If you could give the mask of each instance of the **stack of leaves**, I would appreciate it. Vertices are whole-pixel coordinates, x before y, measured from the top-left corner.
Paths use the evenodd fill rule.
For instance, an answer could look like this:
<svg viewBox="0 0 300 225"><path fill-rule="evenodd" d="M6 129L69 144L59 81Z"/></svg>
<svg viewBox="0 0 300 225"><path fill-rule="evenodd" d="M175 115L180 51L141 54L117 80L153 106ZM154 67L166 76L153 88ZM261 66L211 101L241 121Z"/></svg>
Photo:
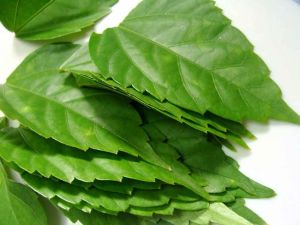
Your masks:
<svg viewBox="0 0 300 225"><path fill-rule="evenodd" d="M250 179L240 172L238 163L223 152L222 143L232 148L234 143L247 147L242 137L254 137L241 123L245 120L265 121L270 118L300 123L300 117L283 102L279 89L269 76L269 69L253 51L253 47L210 0L144 0L125 20L120 26L92 36L89 45L55 44L42 47L27 57L0 88L0 108L9 119L20 122L19 128L8 127L6 120L1 121L0 142L0 156L7 165L19 172L28 186L60 208L73 221L80 221L86 225L146 225L208 225L213 222L222 225L262 225L267 223L245 206L244 198L266 198L274 196L274 191ZM9 194L16 192L1 167L0 195L7 200L7 204L15 204ZM36 196L30 193L27 200L17 192L18 202L36 202ZM19 224L30 224L30 217L25 217ZM9 209L0 206L0 217ZM10 216L0 220L9 225Z"/></svg>
<svg viewBox="0 0 300 225"><path fill-rule="evenodd" d="M5 85L1 86L0 105L3 112L11 119L18 120L22 125L18 128L4 127L0 134L0 157L16 170L20 172L28 185L39 194L50 199L74 218L81 218L82 213L90 213L102 219L100 224L104 224L105 218L125 223L122 217L143 222L147 220L154 224L168 223L175 224L189 223L204 224L215 222L222 224L250 224L261 220L256 216L248 216L248 210L239 199L246 198L262 198L274 196L273 191L249 179L239 171L237 163L222 152L221 145L208 135L168 118L124 97L104 89L86 88L79 88L74 77L67 73L60 73L59 68L63 62L75 53L80 46L69 44L56 44L43 47L27 57L8 79ZM176 213L177 217L172 217Z"/></svg>
<svg viewBox="0 0 300 225"><path fill-rule="evenodd" d="M123 94L174 119L184 123L203 132L210 133L217 137L222 139L222 143L229 145L227 141L248 147L241 137L254 137L240 123L246 120L252 120L264 122L270 118L292 122L300 124L300 117L282 100L280 89L269 77L270 72L266 65L254 52L251 44L240 31L233 27L230 22L214 4L212 0L166 0L162 1L150 0L144 0L118 27L106 30L103 34L93 34L89 43L89 47L84 47L72 57L62 66L62 70L71 72L86 79L94 81L100 85Z"/></svg>

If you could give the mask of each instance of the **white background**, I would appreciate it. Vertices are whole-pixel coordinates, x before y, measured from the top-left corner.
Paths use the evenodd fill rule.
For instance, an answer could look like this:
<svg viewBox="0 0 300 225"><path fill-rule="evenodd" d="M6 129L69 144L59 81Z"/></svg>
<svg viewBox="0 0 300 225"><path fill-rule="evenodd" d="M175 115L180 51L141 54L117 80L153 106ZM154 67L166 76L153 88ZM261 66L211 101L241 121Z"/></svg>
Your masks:
<svg viewBox="0 0 300 225"><path fill-rule="evenodd" d="M248 126L258 139L248 143L253 151L249 152L241 150L237 153L228 153L241 163L241 170L254 179L275 189L278 196L270 200L254 200L248 201L248 206L253 209L264 218L271 225L300 225L300 126L273 121L268 124L261 124L249 123ZM257 52L266 62L272 71L272 78L281 86L285 100L300 114L300 5L292 0L217 0L217 5L223 9L225 14L233 20L233 24L243 31L255 46ZM30 43L15 39L13 34L8 32L0 24L0 82L4 83L6 78L23 59L29 53L41 45L43 43ZM96 31L101 33L105 28L116 26L140 0L120 0L118 4L113 7L113 12L95 27ZM64 219L56 210L49 206L51 225L61 225L72 224ZM84 35L73 37L74 41L80 42L88 40L89 33Z"/></svg>

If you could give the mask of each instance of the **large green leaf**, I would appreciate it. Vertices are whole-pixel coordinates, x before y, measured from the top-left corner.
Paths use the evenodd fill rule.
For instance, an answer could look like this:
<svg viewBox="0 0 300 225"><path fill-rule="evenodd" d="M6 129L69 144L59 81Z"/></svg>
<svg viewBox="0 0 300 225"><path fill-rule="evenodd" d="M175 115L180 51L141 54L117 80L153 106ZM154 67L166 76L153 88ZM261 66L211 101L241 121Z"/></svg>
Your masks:
<svg viewBox="0 0 300 225"><path fill-rule="evenodd" d="M47 225L47 219L44 211L35 193L34 193L27 187L21 184L15 182L8 179L5 171L0 161L0 164L0 218L0 225Z"/></svg>
<svg viewBox="0 0 300 225"><path fill-rule="evenodd" d="M201 116L201 114L191 113L174 105L167 102L162 102L149 95L145 95L137 91L131 87L124 87L113 81L105 79L99 72L98 68L94 64L90 57L88 46L84 45L79 49L61 66L61 70L69 72L76 76L77 80L84 86L107 88L109 89L130 97L145 105L158 111L180 122L185 123L194 128L206 133L209 132L221 138L226 139L239 144L245 147L248 147L241 138L241 136L247 136L251 138L253 137L241 124L237 123L210 115Z"/></svg>
<svg viewBox="0 0 300 225"><path fill-rule="evenodd" d="M269 118L288 121L300 124L300 117L282 100L280 89L269 77L270 71L262 60L254 53L252 45L240 31L232 26L230 20L223 15L221 10L215 6L212 0L164 0L160 1L152 0L143 0L118 27L106 30L102 35L93 34L90 41L90 53L102 76L119 84L123 87L132 87L141 93L148 94L161 101L166 101L181 108L202 114L210 112L221 117L240 122L246 120L265 121Z"/></svg>
<svg viewBox="0 0 300 225"><path fill-rule="evenodd" d="M67 44L57 44L43 47L39 49L27 57L23 62L12 74L8 79L5 85L0 86L0 108L9 118L18 120L23 125L31 129L46 138L50 137L63 143L80 149L87 150L91 148L112 153L125 152L134 156L140 156L145 160L164 167L168 167L153 150L147 142L148 138L140 126L141 120L137 112L130 104L129 100L110 92L90 89L79 89L76 84L75 80L67 74L58 72L58 68L78 47L77 45Z"/></svg>
<svg viewBox="0 0 300 225"><path fill-rule="evenodd" d="M46 40L60 37L81 31L84 28L90 26L110 12L110 7L118 1L116 0L75 0L71 1L67 0L1 0L0 3L1 7L0 16L0 20L5 27L9 30L15 32L17 37L28 40Z"/></svg>

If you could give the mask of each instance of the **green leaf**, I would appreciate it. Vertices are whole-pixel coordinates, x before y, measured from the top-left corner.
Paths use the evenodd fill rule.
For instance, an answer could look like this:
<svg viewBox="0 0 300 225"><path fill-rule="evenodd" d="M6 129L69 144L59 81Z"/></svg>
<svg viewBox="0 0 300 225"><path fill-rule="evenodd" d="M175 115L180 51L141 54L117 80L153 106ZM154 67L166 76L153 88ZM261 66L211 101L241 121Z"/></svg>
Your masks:
<svg viewBox="0 0 300 225"><path fill-rule="evenodd" d="M162 221L166 221L168 223L159 223L159 225L167 224L172 225L191 225L189 224L198 225L210 225L210 223L215 223L221 225L254 225L248 221L231 210L223 204L221 203L214 203L210 205L210 207L206 210L205 210L198 212L181 212L176 214L176 216L171 217L169 216L165 217L161 217Z"/></svg>
<svg viewBox="0 0 300 225"><path fill-rule="evenodd" d="M222 150L222 146L208 141L207 135L189 127L181 124L162 116L155 112L147 110L139 106L139 110L144 119L144 128L152 141L152 145L154 149L157 149L157 145L162 142L171 146L176 150L183 162L191 171L191 176L200 182L204 180L207 183L205 189L210 193L217 193L225 191L229 188L240 188L242 189L254 197L262 198L275 196L275 194L273 190L255 182L247 177L239 171L237 163L231 158L226 155ZM159 154L163 157L162 153Z"/></svg>
<svg viewBox="0 0 300 225"><path fill-rule="evenodd" d="M69 184L28 174L23 172L22 177L31 188L43 196L51 200L59 198L74 205L84 205L98 211L99 208L107 211L115 213L126 212L134 215L145 216L152 216L155 214L160 215L173 215L174 209L192 211L204 209L208 207L209 203L198 197L199 198L191 202L188 195L186 197L184 193L180 193L180 189L171 187L163 188L160 190L137 190L130 196L122 194L102 191L94 188L86 189ZM189 201L178 200L180 199L186 199Z"/></svg>
<svg viewBox="0 0 300 225"><path fill-rule="evenodd" d="M141 124L141 119L136 111L130 104L129 100L110 92L104 90L82 89L78 88L74 79L66 73L58 73L58 67L75 52L78 46L70 44L57 44L43 47L28 56L12 74L8 79L5 85L0 86L0 108L9 118L18 120L23 125L31 129L40 135L47 138L52 138L60 142L86 151L90 148L117 154L120 151L125 152L134 156L140 156L145 160L157 165L168 168L168 167L153 150L147 142L148 138L140 126Z"/></svg>
<svg viewBox="0 0 300 225"><path fill-rule="evenodd" d="M23 185L15 182L8 179L5 171L0 161L0 197L1 201L0 208L0 225L47 225L47 219L44 211L40 203L37 198L36 194L31 191L30 189Z"/></svg>
<svg viewBox="0 0 300 225"><path fill-rule="evenodd" d="M186 111L167 102L162 102L149 95L145 95L137 91L131 87L123 87L114 81L105 79L100 73L98 69L94 64L90 57L88 47L85 45L79 49L61 66L61 70L69 72L73 74L81 84L83 86L106 88L130 97L135 100L155 110L180 122L188 125L205 133L209 132L223 139L227 139L244 147L248 147L245 142L241 138L241 136L247 136L253 139L253 135L240 124L214 116L208 114L203 116L201 114L191 113Z"/></svg>
<svg viewBox="0 0 300 225"><path fill-rule="evenodd" d="M238 200L234 203L230 205L230 208L235 212L241 216L245 218L251 222L255 225L267 225L267 223L255 213L251 210L245 206L245 201L241 199L239 200Z"/></svg>
<svg viewBox="0 0 300 225"><path fill-rule="evenodd" d="M1 3L0 20L5 27L9 30L15 32L17 37L28 40L47 40L57 38L79 32L84 28L91 26L97 21L107 15L110 11L110 7L118 1L116 0L74 0L76 1L60 0L3 0Z"/></svg>
<svg viewBox="0 0 300 225"><path fill-rule="evenodd" d="M212 222L216 222L220 225L254 225L238 215L222 204L212 204L208 210L205 210L193 212L177 212L175 216L157 216L154 218L140 217L134 216L127 214L123 214L116 216L105 214L93 211L89 214L81 211L72 207L67 203L61 200L55 204L57 204L61 207L65 207L64 213L74 222L80 221L84 225L100 225L104 224L125 225L131 224L138 225L186 225L194 224L201 225L208 225Z"/></svg>
<svg viewBox="0 0 300 225"><path fill-rule="evenodd" d="M151 221L141 217L133 216L126 214L115 216L101 213L94 211L93 211L89 214L90 213L85 213L79 210L74 208L70 208L69 210L64 210L65 215L69 217L71 221L75 222L79 221L84 225L102 225L106 224L113 225L156 225L156 223L152 222ZM61 206L62 202L60 202Z"/></svg>
<svg viewBox="0 0 300 225"><path fill-rule="evenodd" d="M254 53L252 45L240 31L232 26L230 20L223 15L221 10L215 6L213 1L207 0L167 0L163 1L149 0L143 0L118 27L106 30L102 35L93 34L90 40L90 53L102 76L119 84L123 87L132 87L141 93L148 94L161 101L165 101L183 109L202 114L209 112L224 118L239 122L247 120L264 121L271 119L282 120L300 124L300 118L282 99L281 92L277 85L270 79L270 71L262 60Z"/></svg>
<svg viewBox="0 0 300 225"><path fill-rule="evenodd" d="M20 128L10 128L0 131L0 154L3 159L8 162L13 162L26 171L30 173L37 172L45 177L54 177L66 182L70 183L76 179L85 182L92 182L96 180L108 180L121 182L123 178L127 178L149 182L153 182L157 179L161 180L167 183L174 183L173 173L170 171L135 158L119 156L99 151L93 151L83 152L73 148L64 145L50 139L46 139L39 136L28 129Z"/></svg>
<svg viewBox="0 0 300 225"><path fill-rule="evenodd" d="M8 121L6 117L1 117L0 120L0 129L6 128L8 125Z"/></svg>
<svg viewBox="0 0 300 225"><path fill-rule="evenodd" d="M203 190L201 183L197 182L187 173L182 173L182 170L171 171L158 166L153 165L141 160L123 155L119 156L99 151L82 152L75 149L61 144L51 139L45 139L26 129L19 128L19 129L9 128L0 132L0 155L5 161L14 163L22 169L30 173L37 172L43 176L48 178L52 176L66 182L70 183L76 179L85 182L94 182L94 180L108 180L121 182L123 178L127 178L147 182L154 182L158 180L171 184L176 183L186 187L201 196L208 199L214 200L215 198Z"/></svg>

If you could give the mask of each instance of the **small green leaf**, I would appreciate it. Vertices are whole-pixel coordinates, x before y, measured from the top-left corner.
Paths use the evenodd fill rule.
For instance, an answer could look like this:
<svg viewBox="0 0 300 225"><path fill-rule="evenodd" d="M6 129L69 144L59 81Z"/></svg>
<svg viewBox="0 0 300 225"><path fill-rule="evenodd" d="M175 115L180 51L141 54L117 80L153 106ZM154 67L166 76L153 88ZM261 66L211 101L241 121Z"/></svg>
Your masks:
<svg viewBox="0 0 300 225"><path fill-rule="evenodd" d="M28 40L47 40L57 38L79 32L84 28L91 26L98 20L107 15L110 11L110 7L118 1L116 0L76 0L72 1L64 0L12 0L6 1L1 1L0 22L9 30L15 32L17 37Z"/></svg>
<svg viewBox="0 0 300 225"><path fill-rule="evenodd" d="M21 184L15 182L8 179L5 171L0 161L0 163L0 217L0 224L3 225L47 225L47 220L46 215L38 199L36 194L32 192L29 188Z"/></svg>

